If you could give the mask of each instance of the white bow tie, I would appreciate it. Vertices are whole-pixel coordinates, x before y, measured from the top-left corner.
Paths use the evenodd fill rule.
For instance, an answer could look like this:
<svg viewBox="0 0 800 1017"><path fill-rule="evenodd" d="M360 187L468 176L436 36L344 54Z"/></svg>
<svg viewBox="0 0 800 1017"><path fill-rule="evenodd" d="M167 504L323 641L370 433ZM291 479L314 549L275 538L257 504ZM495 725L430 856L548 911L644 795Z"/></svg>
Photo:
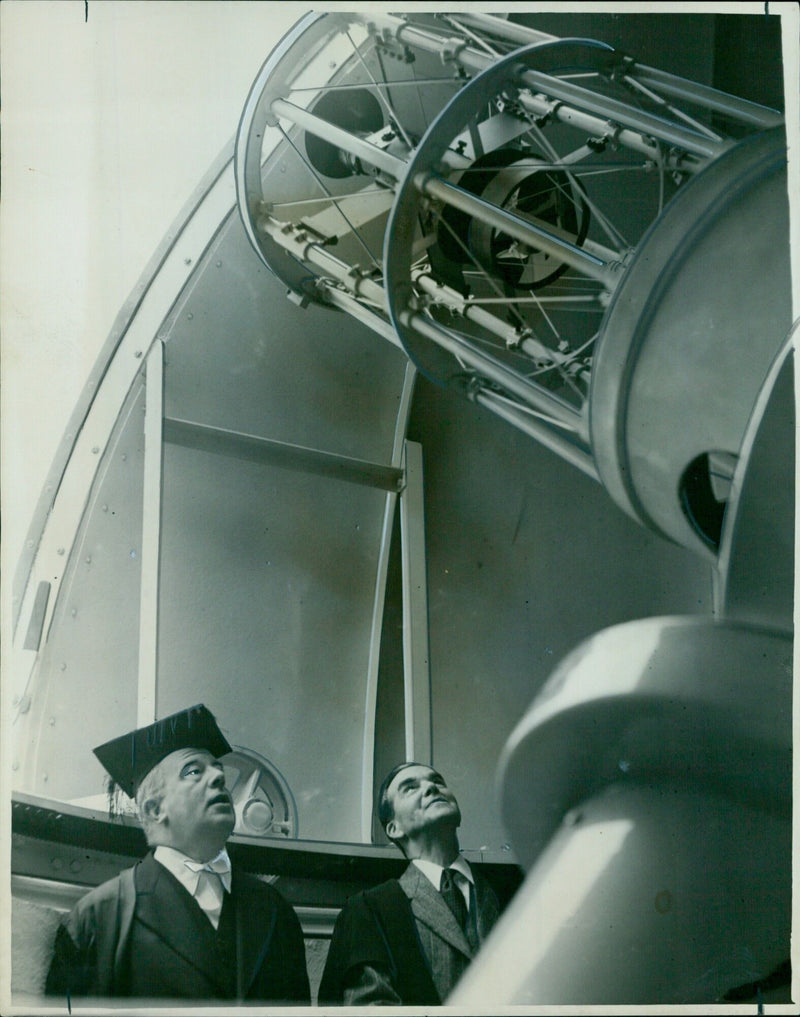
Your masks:
<svg viewBox="0 0 800 1017"><path fill-rule="evenodd" d="M199 873L205 871L217 874L222 877L231 875L231 863L227 852L224 847L217 856L209 862L203 863L188 859L184 860L184 864L193 872Z"/></svg>

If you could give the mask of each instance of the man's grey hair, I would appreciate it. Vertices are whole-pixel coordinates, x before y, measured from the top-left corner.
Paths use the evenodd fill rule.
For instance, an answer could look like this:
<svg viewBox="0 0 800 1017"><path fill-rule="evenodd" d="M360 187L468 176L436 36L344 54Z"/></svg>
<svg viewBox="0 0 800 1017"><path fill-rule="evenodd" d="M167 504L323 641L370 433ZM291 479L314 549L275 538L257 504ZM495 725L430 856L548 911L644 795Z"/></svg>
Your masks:
<svg viewBox="0 0 800 1017"><path fill-rule="evenodd" d="M139 818L149 846L151 842L151 836L156 824L147 816L145 806L148 801L154 800L160 804L163 797L165 785L165 778L162 760L151 769L142 780L136 792L135 800Z"/></svg>

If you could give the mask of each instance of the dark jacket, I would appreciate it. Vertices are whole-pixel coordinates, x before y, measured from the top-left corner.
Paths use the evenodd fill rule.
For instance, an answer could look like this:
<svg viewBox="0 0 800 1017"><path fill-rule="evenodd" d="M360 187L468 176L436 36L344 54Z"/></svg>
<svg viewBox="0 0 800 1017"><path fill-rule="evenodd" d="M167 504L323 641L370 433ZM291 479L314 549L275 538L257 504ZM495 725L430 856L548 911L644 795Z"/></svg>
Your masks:
<svg viewBox="0 0 800 1017"><path fill-rule="evenodd" d="M153 998L232 999L278 1003L309 1003L309 991L302 931L293 909L274 888L252 876L233 869L231 893L226 895L217 931L184 887L149 854L133 868L89 892L63 920L56 934L54 954L46 984L47 994L70 996L132 996Z"/></svg>
<svg viewBox="0 0 800 1017"><path fill-rule="evenodd" d="M399 880L392 880L350 898L337 920L319 993L320 1004L339 1005L345 1001L345 991L358 985L361 976L368 968L371 985L369 1003L398 1001L405 1006L429 1006L443 1003L496 921L499 913L497 899L485 880L473 870L475 881L470 912L471 928L468 936L463 932L441 895L419 869L412 863ZM385 983L386 995L382 998L376 981ZM359 1003L357 995L349 1002Z"/></svg>

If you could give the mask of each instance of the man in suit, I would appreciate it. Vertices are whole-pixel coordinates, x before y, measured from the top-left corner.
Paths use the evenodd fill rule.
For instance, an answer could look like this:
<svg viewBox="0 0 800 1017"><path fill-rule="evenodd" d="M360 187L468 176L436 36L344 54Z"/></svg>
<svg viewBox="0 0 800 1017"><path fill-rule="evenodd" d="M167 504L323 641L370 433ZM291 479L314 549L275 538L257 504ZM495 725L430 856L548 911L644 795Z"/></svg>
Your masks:
<svg viewBox="0 0 800 1017"><path fill-rule="evenodd" d="M200 704L93 750L112 778L136 802L150 850L139 864L86 894L58 928L45 991L50 995L87 996L254 1001L287 1004L310 1002L302 931L294 911L274 888L251 875L232 869L225 846L236 819L219 758L232 750L209 711Z"/></svg>
<svg viewBox="0 0 800 1017"><path fill-rule="evenodd" d="M500 914L496 896L485 881L460 854L457 831L462 819L457 800L440 774L427 765L408 762L392 769L379 790L378 815L386 833L411 862L401 877L351 897L337 919L319 993L320 1004L429 1006L444 1003Z"/></svg>

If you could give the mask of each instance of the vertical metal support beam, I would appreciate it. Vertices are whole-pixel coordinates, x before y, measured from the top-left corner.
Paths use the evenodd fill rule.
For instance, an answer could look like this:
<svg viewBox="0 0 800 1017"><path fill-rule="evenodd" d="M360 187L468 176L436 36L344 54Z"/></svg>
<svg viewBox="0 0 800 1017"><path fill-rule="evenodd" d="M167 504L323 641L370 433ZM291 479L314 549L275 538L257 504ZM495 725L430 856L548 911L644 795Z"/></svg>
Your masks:
<svg viewBox="0 0 800 1017"><path fill-rule="evenodd" d="M364 734L362 757L361 838L364 843L372 842L372 826L374 783L374 766L379 668L387 575L397 494L389 492L386 496L377 568L367 671Z"/></svg>
<svg viewBox="0 0 800 1017"><path fill-rule="evenodd" d="M137 726L141 727L156 720L158 609L163 443L163 343L156 340L146 360L146 377L144 435L144 458L139 637L137 708Z"/></svg>
<svg viewBox="0 0 800 1017"><path fill-rule="evenodd" d="M422 449L418 443L405 441L405 462L406 484L400 498L401 518L403 592L403 619L405 734L406 759L432 764L431 702L426 563L424 517Z"/></svg>
<svg viewBox="0 0 800 1017"><path fill-rule="evenodd" d="M364 736L362 759L361 839L365 843L372 842L372 828L374 785L374 766L378 685L380 657L387 576L395 512L398 496L397 492L387 492L377 568L370 641L366 687ZM403 387L396 422L391 465L399 467L403 465L405 438L416 376L416 368L409 362L406 367Z"/></svg>

